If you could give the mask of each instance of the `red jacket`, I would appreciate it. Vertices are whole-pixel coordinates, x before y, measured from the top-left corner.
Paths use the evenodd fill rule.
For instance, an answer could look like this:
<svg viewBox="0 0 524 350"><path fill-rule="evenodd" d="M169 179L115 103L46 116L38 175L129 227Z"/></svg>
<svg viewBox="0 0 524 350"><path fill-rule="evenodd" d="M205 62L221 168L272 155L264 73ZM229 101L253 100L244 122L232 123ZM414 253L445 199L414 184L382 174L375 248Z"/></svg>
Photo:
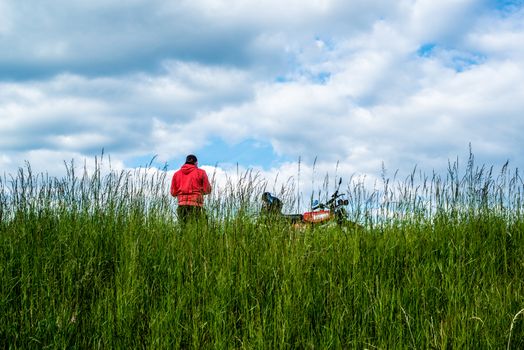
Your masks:
<svg viewBox="0 0 524 350"><path fill-rule="evenodd" d="M203 195L211 193L211 187L206 172L195 165L191 164L184 164L173 176L171 184L171 188L170 192L173 197L177 197L179 206L180 205L203 206Z"/></svg>

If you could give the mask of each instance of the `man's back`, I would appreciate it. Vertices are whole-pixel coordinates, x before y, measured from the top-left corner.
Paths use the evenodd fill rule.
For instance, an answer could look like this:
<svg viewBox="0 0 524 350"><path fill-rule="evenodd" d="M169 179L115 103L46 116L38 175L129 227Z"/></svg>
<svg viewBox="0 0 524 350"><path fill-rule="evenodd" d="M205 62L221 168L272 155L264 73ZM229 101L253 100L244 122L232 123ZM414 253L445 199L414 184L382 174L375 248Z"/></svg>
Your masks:
<svg viewBox="0 0 524 350"><path fill-rule="evenodd" d="M203 206L203 195L211 192L211 187L206 173L203 169L199 169L196 164L185 163L173 176L171 187L171 195L178 198L178 205Z"/></svg>

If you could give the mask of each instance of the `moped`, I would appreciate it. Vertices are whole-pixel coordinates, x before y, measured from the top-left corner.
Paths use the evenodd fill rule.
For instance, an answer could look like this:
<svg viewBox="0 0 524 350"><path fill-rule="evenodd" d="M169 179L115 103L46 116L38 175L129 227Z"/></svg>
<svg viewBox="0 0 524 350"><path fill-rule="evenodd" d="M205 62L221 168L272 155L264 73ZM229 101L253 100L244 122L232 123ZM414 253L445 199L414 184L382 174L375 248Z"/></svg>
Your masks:
<svg viewBox="0 0 524 350"><path fill-rule="evenodd" d="M360 225L349 220L346 207L350 202L344 198L345 194L339 191L343 179L340 179L336 190L331 196L329 200L324 203L315 200L312 204L311 210L300 214L283 214L282 209L283 205L281 200L273 195L269 192L263 192L262 197L263 204L261 214L268 217L275 217L283 219L289 222L295 227L300 228L310 226L318 226L331 225L335 224L341 227L349 227L347 228L361 227Z"/></svg>

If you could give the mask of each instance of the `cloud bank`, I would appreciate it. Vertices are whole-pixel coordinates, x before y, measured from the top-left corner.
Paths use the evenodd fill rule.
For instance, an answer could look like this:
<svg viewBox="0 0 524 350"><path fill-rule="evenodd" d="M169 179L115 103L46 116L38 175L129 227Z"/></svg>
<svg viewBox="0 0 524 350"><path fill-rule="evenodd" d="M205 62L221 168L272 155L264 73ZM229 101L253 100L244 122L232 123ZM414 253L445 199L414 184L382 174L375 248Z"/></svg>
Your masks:
<svg viewBox="0 0 524 350"><path fill-rule="evenodd" d="M209 0L171 2L148 0L71 2L59 0L49 2L0 0L0 169L12 173L27 160L37 169L60 173L64 160L92 158L103 150L122 168L147 164L152 157L174 170L188 152L197 153L202 163L226 169L237 166L258 168L268 176L295 176L299 157L305 174L315 171L345 174L379 174L383 167L408 173L416 166L427 171L445 171L448 160L467 156L470 143L478 161L499 166L508 160L515 166L524 167L524 138L520 131L524 126L524 10L522 1L425 0L373 1L310 0L302 1L231 1Z"/></svg>

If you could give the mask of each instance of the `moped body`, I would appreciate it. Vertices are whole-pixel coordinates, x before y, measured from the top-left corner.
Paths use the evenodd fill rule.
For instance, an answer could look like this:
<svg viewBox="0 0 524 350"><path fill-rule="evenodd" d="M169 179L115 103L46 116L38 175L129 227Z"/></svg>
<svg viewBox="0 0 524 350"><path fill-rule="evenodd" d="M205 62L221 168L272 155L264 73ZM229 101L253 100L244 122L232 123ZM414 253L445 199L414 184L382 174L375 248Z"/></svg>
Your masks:
<svg viewBox="0 0 524 350"><path fill-rule="evenodd" d="M282 201L268 192L264 192L262 195L263 204L262 209L262 215L275 215L281 218L289 221L293 224L298 226L308 224L313 226L318 225L322 225L333 222L341 226L347 221L347 212L345 208L350 202L346 199L341 199L345 195L339 193L338 187L337 189L326 203L318 203L318 201L312 205L311 210L300 214L282 214ZM339 181L339 188L342 181Z"/></svg>

